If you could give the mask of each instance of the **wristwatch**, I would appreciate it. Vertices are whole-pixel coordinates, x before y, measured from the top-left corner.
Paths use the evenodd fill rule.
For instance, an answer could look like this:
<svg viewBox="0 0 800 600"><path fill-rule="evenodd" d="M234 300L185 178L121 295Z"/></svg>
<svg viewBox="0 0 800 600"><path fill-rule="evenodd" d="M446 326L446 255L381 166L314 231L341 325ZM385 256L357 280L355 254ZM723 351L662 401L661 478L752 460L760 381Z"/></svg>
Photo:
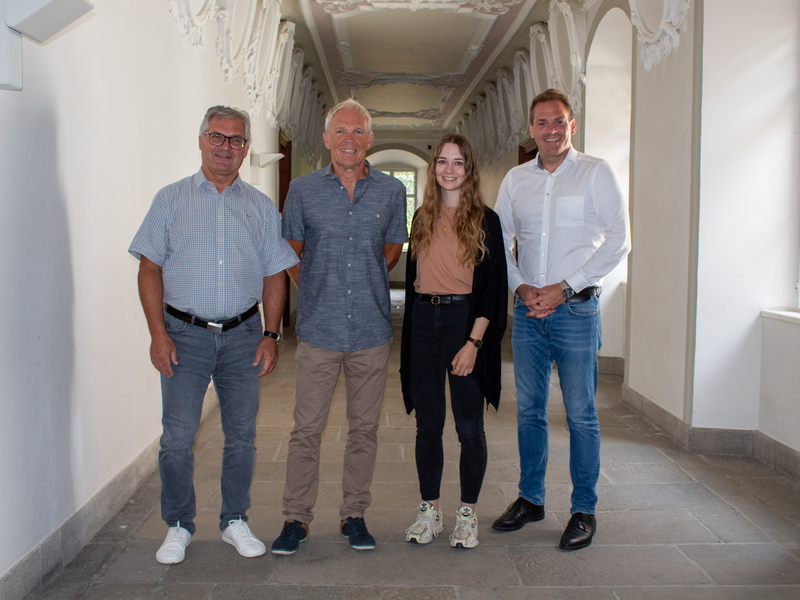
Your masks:
<svg viewBox="0 0 800 600"><path fill-rule="evenodd" d="M473 344L476 349L480 349L483 345L483 341L480 339L472 339L474 338L468 336L467 341Z"/></svg>
<svg viewBox="0 0 800 600"><path fill-rule="evenodd" d="M276 344L279 344L282 339L282 334L269 331L264 331L264 336L267 337L271 338L276 340Z"/></svg>
<svg viewBox="0 0 800 600"><path fill-rule="evenodd" d="M568 299L575 295L575 292L565 280L560 281L561 293L565 299Z"/></svg>

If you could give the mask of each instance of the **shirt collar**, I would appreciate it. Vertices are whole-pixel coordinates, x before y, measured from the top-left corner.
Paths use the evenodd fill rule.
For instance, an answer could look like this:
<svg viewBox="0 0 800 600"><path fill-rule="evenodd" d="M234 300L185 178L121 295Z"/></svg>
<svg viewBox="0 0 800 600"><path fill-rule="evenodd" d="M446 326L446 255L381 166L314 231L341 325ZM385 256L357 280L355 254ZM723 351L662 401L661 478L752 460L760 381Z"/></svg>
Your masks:
<svg viewBox="0 0 800 600"><path fill-rule="evenodd" d="M573 146L570 146L566 155L564 161L569 161L574 164L577 164L578 158L578 153ZM541 161L541 157L537 152L536 158L534 162L535 167L541 170L544 170ZM556 170L559 170L564 163L563 161Z"/></svg>
<svg viewBox="0 0 800 600"><path fill-rule="evenodd" d="M198 190L204 183L208 183L213 186L208 180L203 171L201 167L193 177L194 185ZM236 187L237 191L241 191L242 187L242 181L240 176L237 172L237 176L233 183L228 187Z"/></svg>
<svg viewBox="0 0 800 600"><path fill-rule="evenodd" d="M333 177L332 163L329 163L327 166L321 169L317 172L319 177ZM370 165L369 161L365 161L368 171L367 178L375 180L377 179L377 175L379 172Z"/></svg>

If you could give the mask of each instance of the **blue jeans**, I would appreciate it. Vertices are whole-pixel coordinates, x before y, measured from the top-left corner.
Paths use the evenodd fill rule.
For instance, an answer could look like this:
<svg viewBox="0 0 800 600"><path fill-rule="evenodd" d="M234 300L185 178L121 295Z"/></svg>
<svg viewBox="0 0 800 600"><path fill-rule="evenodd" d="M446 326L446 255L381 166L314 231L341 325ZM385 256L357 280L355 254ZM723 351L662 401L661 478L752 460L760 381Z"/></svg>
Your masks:
<svg viewBox="0 0 800 600"><path fill-rule="evenodd" d="M542 319L525 317L528 310L517 296L515 305L512 335L512 343L517 394L518 434L521 473L520 496L537 505L543 505L545 498L545 476L548 458L548 431L547 408L550 377L554 360L558 367L558 373L570 434L570 472L573 486L571 512L594 514L597 502L596 487L600 464L600 431L594 399L597 386L597 354L602 341L598 300L595 296L584 303L561 304L553 314Z"/></svg>
<svg viewBox="0 0 800 600"><path fill-rule="evenodd" d="M414 298L411 339L410 392L414 405L417 427L415 453L422 501L439 500L444 459L442 438L446 415L445 376L449 379L451 405L461 449L459 469L461 488L461 501L466 504L477 504L487 465L487 449L484 426L484 396L476 380L470 376L458 376L452 374L452 360L466 342L465 334L469 309L468 305L436 305Z"/></svg>
<svg viewBox="0 0 800 600"><path fill-rule="evenodd" d="M220 406L222 427L225 437L222 461L220 530L224 530L232 519L248 520L245 514L250 505L250 487L255 466L256 450L254 443L259 399L260 381L257 375L261 367L252 365L263 332L260 312L235 328L219 334L179 320L165 313L166 328L176 347L178 364L173 366L173 377L161 376L162 389L163 431L160 442L159 465L162 486L161 495L162 517L170 528L178 523L193 534L196 511L193 481L193 446L209 381L213 379Z"/></svg>

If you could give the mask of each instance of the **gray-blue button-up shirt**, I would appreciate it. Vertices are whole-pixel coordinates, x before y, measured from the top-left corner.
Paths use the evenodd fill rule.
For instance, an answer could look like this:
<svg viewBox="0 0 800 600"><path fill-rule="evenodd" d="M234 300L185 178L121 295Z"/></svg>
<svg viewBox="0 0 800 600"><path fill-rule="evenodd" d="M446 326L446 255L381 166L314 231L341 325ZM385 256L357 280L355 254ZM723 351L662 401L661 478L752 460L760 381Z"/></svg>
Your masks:
<svg viewBox="0 0 800 600"><path fill-rule="evenodd" d="M290 267L298 262L297 256L281 234L281 216L269 197L238 178L220 194L200 169L196 174L162 188L156 195L150 208L128 251L139 260L143 255L162 268L165 301L176 308L206 320L223 320L237 316L262 299L263 279Z"/></svg>
<svg viewBox="0 0 800 600"><path fill-rule="evenodd" d="M352 203L346 190L330 166L296 179L291 184L283 213L283 234L286 239L304 242L299 283L296 330L299 337L310 345L334 351L356 351L381 346L392 339L388 272L384 254L385 244L402 244L408 241L406 219L406 189L399 180L375 170L367 163L369 175L357 182Z"/></svg>

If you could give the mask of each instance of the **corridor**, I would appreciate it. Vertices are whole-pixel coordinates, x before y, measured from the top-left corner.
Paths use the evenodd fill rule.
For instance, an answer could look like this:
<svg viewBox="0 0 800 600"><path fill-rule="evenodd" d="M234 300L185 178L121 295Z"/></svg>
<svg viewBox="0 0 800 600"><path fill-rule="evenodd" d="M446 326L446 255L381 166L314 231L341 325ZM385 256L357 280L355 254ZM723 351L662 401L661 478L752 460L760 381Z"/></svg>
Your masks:
<svg viewBox="0 0 800 600"><path fill-rule="evenodd" d="M551 445L546 519L513 533L499 534L491 531L490 524L517 495L518 466L513 369L509 334L505 338L504 389L499 411L486 413L489 465L477 512L480 522L480 545L474 550L452 550L447 543L458 502L458 447L451 419L445 434L445 475L441 505L446 516L446 530L427 547L405 543L404 531L413 521L419 500L414 461L414 418L405 414L399 387L399 320L395 320L395 337L381 428L372 506L365 519L379 546L372 552L354 552L337 531L342 455L347 432L343 388L341 380L323 439L320 493L308 542L293 556L244 559L220 539L218 528L220 463L223 441L218 410L212 411L202 424L196 443L195 479L198 504L197 530L182 565L164 566L154 558L166 530L159 514L159 478L155 474L65 569L32 599L212 600L279 599L529 599L795 599L800 596L800 484L752 458L688 455L620 402L621 378L601 375L597 398L602 436L602 469L599 484L598 531L591 548L564 554L556 546L569 516L568 432L555 373L550 406ZM281 503L294 395L294 335L289 331L277 370L263 381L257 442L258 456L249 515L253 533L269 545L282 529Z"/></svg>

